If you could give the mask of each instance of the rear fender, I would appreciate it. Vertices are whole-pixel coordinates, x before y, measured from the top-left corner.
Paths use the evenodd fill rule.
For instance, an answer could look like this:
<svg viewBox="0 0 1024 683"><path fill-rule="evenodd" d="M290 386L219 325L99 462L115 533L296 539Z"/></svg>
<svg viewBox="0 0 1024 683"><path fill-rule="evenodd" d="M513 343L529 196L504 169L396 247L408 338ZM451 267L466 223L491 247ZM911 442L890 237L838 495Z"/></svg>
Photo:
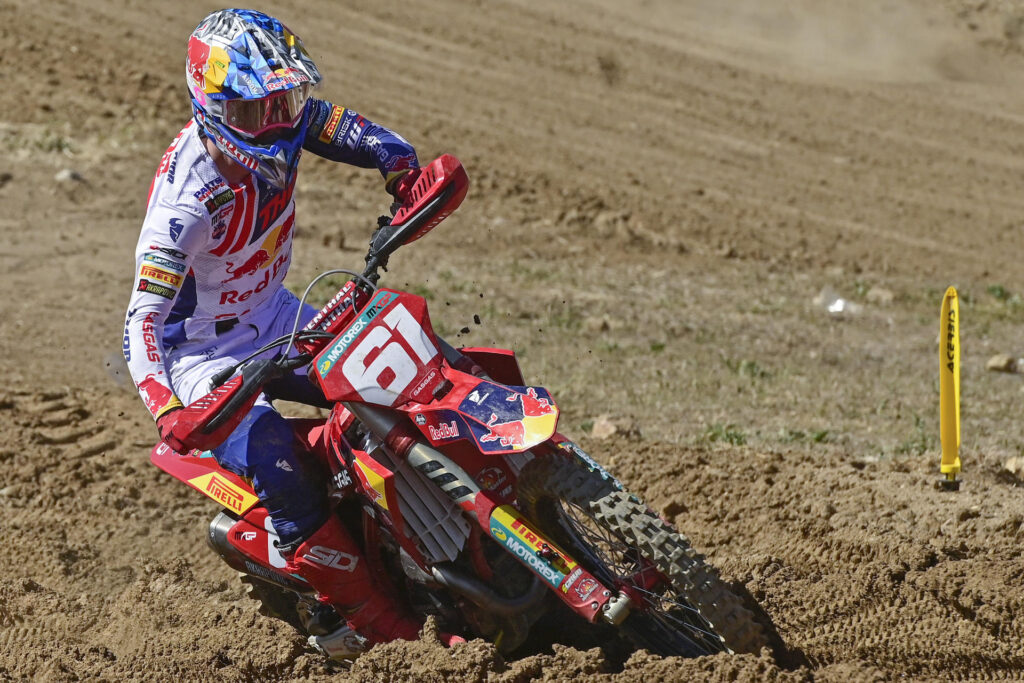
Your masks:
<svg viewBox="0 0 1024 683"><path fill-rule="evenodd" d="M222 468L217 462L210 450L191 449L187 454L179 454L162 441L154 447L151 453L151 462L160 469L221 504L237 516L244 515L258 506L260 502L249 481ZM320 419L288 419L290 424L301 447L326 462L328 453L324 421Z"/></svg>
<svg viewBox="0 0 1024 683"><path fill-rule="evenodd" d="M241 516L258 505L259 500L246 480L221 468L209 451L192 450L186 455L179 455L165 443L161 442L151 452L151 462L160 469L221 504L237 516Z"/></svg>

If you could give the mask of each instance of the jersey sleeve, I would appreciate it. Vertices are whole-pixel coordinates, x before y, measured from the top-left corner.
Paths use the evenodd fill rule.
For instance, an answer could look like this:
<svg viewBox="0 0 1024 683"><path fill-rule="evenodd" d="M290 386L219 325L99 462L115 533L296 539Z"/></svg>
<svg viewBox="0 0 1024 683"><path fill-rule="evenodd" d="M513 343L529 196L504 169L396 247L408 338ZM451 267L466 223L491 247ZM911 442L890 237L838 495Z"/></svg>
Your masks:
<svg viewBox="0 0 1024 683"><path fill-rule="evenodd" d="M409 169L420 167L414 147L400 135L365 118L353 110L322 100L312 99L309 105L311 109L309 125L304 142L304 149L324 158L366 168L377 168L388 186Z"/></svg>
<svg viewBox="0 0 1024 683"><path fill-rule="evenodd" d="M135 275L125 323L123 350L129 371L147 408L155 418L182 404L173 391L165 365L164 324L188 276L194 256L207 245L209 230L206 219L184 207L158 203L151 207L145 219L135 255Z"/></svg>

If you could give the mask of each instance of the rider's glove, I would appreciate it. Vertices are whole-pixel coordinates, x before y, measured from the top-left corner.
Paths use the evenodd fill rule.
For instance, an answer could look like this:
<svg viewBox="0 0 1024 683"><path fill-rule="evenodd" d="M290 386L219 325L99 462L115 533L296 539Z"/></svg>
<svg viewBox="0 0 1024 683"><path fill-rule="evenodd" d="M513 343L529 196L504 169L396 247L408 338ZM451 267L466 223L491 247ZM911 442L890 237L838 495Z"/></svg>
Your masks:
<svg viewBox="0 0 1024 683"><path fill-rule="evenodd" d="M190 449L174 433L174 428L178 420L181 416L182 407L176 407L164 413L157 418L156 424L161 440L173 449L176 453L187 453Z"/></svg>
<svg viewBox="0 0 1024 683"><path fill-rule="evenodd" d="M408 200L409 195L421 172L420 168L411 168L395 174L386 181L385 189L395 198L395 203L400 207Z"/></svg>

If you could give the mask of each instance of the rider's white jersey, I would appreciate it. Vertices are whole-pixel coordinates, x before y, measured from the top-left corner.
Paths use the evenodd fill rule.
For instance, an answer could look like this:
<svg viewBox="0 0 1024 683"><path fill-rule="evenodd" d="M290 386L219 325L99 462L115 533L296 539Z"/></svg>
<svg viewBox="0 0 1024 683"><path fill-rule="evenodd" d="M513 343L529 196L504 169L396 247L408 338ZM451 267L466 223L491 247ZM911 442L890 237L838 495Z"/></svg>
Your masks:
<svg viewBox="0 0 1024 683"><path fill-rule="evenodd" d="M235 326L254 327L258 337L275 326L274 316L281 315L284 297L278 297L291 260L294 216L293 181L281 191L252 174L233 186L221 176L194 121L188 122L164 154L150 188L147 211L135 255L135 278L124 331L124 353L130 373L152 415L156 416L179 404L167 375L168 359L195 358L197 353L214 357L220 352L212 342ZM388 184L419 163L414 149L404 138L347 108L310 97L303 149L323 158L377 170Z"/></svg>
<svg viewBox="0 0 1024 683"><path fill-rule="evenodd" d="M237 185L228 184L217 169L194 122L188 122L164 155L150 189L147 212L135 253L135 279L125 327L124 350L129 369L150 412L157 416L178 403L165 372L166 351L188 343L200 343L239 323L254 323L259 311L280 290L291 260L294 214L293 183L281 191L250 175Z"/></svg>

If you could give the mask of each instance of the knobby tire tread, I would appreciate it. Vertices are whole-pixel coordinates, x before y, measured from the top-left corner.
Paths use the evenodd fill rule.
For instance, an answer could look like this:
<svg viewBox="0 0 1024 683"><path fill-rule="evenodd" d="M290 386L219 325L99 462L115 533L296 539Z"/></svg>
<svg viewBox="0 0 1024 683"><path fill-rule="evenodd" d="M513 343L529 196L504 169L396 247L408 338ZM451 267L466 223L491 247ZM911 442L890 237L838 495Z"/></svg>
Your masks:
<svg viewBox="0 0 1024 683"><path fill-rule="evenodd" d="M717 570L706 564L703 556L694 550L686 537L671 527L634 495L618 489L607 479L581 462L558 456L537 458L524 470L520 479L519 496L531 517L537 520L537 504L544 496L558 498L589 511L593 518L619 539L635 547L668 578L679 595L707 620L728 649L735 653L757 653L766 642L753 615L720 579Z"/></svg>

